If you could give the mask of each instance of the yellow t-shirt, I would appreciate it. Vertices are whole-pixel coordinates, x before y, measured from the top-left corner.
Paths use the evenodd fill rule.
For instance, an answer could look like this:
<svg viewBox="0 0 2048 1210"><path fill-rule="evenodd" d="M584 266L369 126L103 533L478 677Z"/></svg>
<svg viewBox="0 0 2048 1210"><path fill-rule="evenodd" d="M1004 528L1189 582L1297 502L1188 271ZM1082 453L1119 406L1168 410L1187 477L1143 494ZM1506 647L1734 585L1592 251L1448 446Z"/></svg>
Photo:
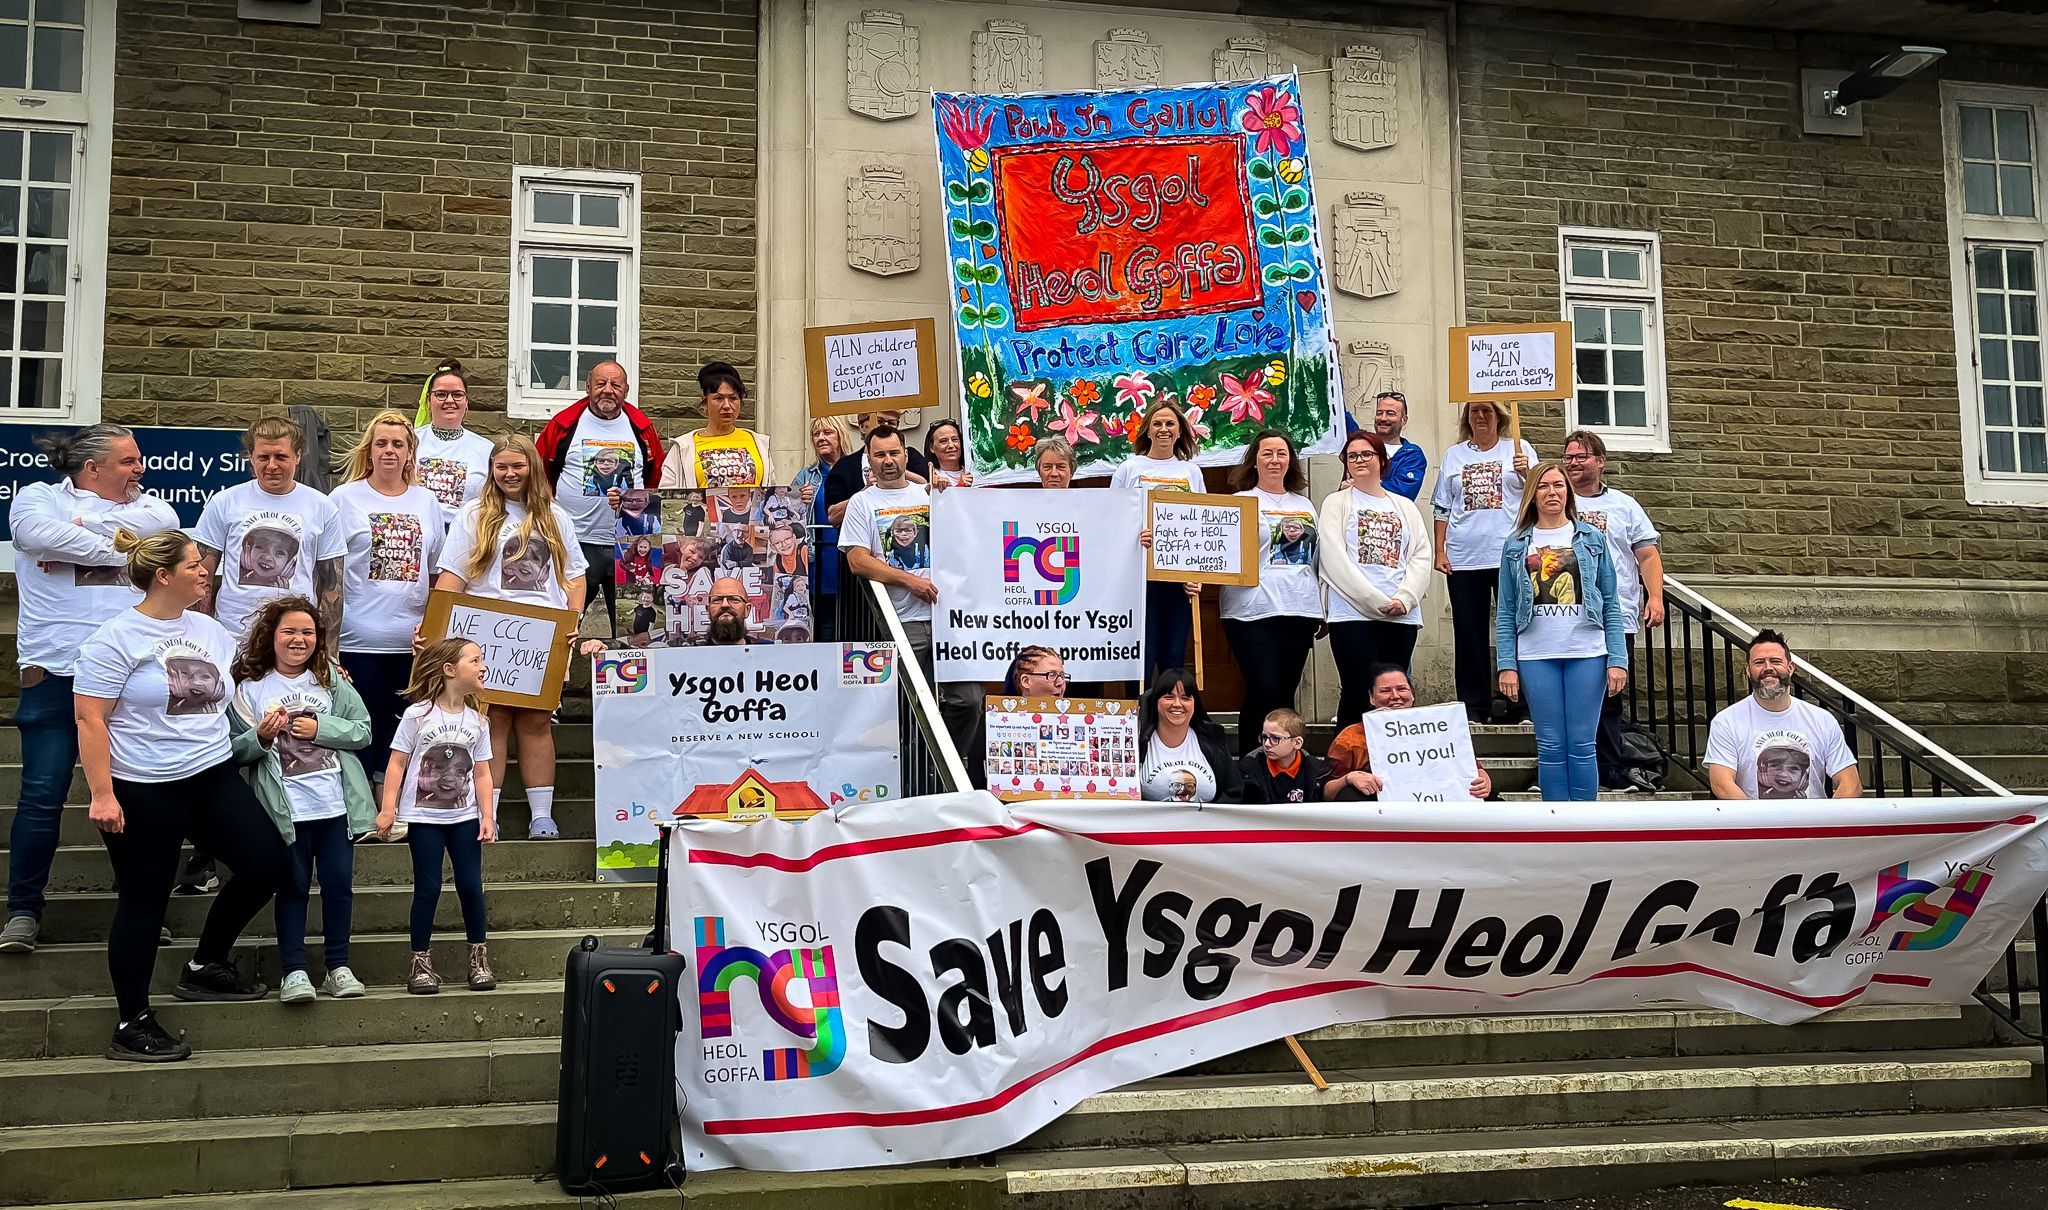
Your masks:
<svg viewBox="0 0 2048 1210"><path fill-rule="evenodd" d="M682 469L694 480L693 486L711 489L741 486L764 486L763 469L766 461L754 433L742 428L722 437L709 437L700 431L692 436L691 466Z"/></svg>

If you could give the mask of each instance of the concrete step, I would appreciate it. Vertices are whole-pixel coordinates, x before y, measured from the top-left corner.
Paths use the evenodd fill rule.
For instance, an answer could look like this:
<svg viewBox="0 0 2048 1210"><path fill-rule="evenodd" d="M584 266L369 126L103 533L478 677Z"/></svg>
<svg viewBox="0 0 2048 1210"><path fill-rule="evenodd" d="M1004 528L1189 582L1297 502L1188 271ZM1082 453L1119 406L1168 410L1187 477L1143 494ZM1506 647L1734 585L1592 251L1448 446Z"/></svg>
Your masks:
<svg viewBox="0 0 2048 1210"><path fill-rule="evenodd" d="M486 847L483 860L486 883L595 881L595 850L590 839L567 838L556 840L509 839ZM57 893L105 891L111 887L112 873L104 848L97 844L60 847L56 855L48 890ZM380 885L411 887L410 849L405 844L373 843L356 846L354 886L360 887ZM515 820L510 826L514 837L524 836L524 824Z"/></svg>
<svg viewBox="0 0 2048 1210"><path fill-rule="evenodd" d="M654 885L564 881L560 882L502 882L486 885L487 911L493 930L505 931L583 927L594 931L653 926ZM52 897L42 919L42 939L45 944L106 941L117 900L111 892L73 892ZM363 885L354 888L351 932L363 934L404 932L410 927L411 886ZM197 938L213 901L211 896L172 896L167 923L175 937ZM436 916L436 931L451 932L461 926L459 904L451 886L442 893ZM316 954L324 931L323 896L317 886L310 900L309 943ZM274 936L272 913L262 912L243 935L251 941Z"/></svg>
<svg viewBox="0 0 2048 1210"><path fill-rule="evenodd" d="M1988 754L2041 752L2048 749L2048 725L2032 725L2017 723L1932 723L1917 728L1927 739L1963 759Z"/></svg>
<svg viewBox="0 0 2048 1210"><path fill-rule="evenodd" d="M1658 791L1653 793L1604 789L1598 792L1598 800L1604 802L1640 803L1693 801L1700 796L1689 791L1675 790ZM1540 791L1531 789L1501 793L1501 798L1506 801L1542 801Z"/></svg>
<svg viewBox="0 0 2048 1210"><path fill-rule="evenodd" d="M174 1064L136 1065L115 1063L98 1056L0 1063L0 1128L120 1122L160 1122L516 1103L554 1098L560 1070L560 1040L543 1039L295 1049L197 1051L190 1060Z"/></svg>
<svg viewBox="0 0 2048 1210"><path fill-rule="evenodd" d="M2016 754L1975 755L1963 759L1985 775L2014 793L2036 793L2048 788L2048 754L2037 750Z"/></svg>
<svg viewBox="0 0 2048 1210"><path fill-rule="evenodd" d="M558 795L553 807L553 815L564 837L588 841L594 837L594 799L588 794L580 796ZM60 821L60 845L95 847L100 845L100 834L90 820L87 800L83 794L75 794L76 801L66 806ZM513 837L523 839L528 816L522 791L514 791L510 805L501 808L509 822ZM10 849L11 828L19 808L9 805L0 808L0 853Z"/></svg>
<svg viewBox="0 0 2048 1210"><path fill-rule="evenodd" d="M2031 939L2019 939L2014 942L2017 958L2018 989L2029 991L2039 990L2039 968L2036 962L2036 942ZM2013 985L2009 979L2005 962L2001 959L1994 964L1984 981L1984 989L1995 993L2002 992Z"/></svg>
<svg viewBox="0 0 2048 1210"><path fill-rule="evenodd" d="M104 945L84 943L43 946L31 955L10 958L5 971L8 996L24 999L51 999L109 993ZM582 937L594 932L610 944L639 944L647 929L637 926L630 929L600 930L587 928L499 933L489 937L490 955L496 977L506 981L560 979L567 953ZM351 970L374 989L398 989L409 972L410 938L404 934L358 934L351 940ZM435 934L433 941L434 961L445 982L441 997L495 994L469 992L462 986L467 974L467 948L459 929ZM177 1005L169 996L177 981L179 965L191 959L194 938L181 938L160 951L152 987L168 1019ZM275 947L266 941L238 946L237 956L274 990L280 977ZM313 951L314 969L319 969L317 948Z"/></svg>
<svg viewBox="0 0 2048 1210"><path fill-rule="evenodd" d="M2048 1111L2037 1109L1562 1127L999 1153L990 1166L924 1166L801 1174L722 1171L689 1178L691 1210L796 1210L828 1205L853 1210L908 1210L912 1207L988 1207L1020 1197L1023 1205L1106 1208L1418 1206L1565 1198L1690 1183L1792 1178L1922 1163L2048 1154ZM174 1205L199 1210L262 1206L502 1210L565 1204L558 1188L522 1177L546 1171L552 1162L554 1107L537 1105L240 1119L211 1123L133 1123L23 1129L0 1139L0 1198L11 1204L54 1204L83 1198L67 1210L110 1210L113 1199L156 1197L164 1192L202 1195ZM384 1182L437 1182L377 1190L351 1190L342 1204L331 1187L366 1180L359 1172ZM241 1191L295 1190L253 1201ZM632 1199L675 1204L672 1191Z"/></svg>

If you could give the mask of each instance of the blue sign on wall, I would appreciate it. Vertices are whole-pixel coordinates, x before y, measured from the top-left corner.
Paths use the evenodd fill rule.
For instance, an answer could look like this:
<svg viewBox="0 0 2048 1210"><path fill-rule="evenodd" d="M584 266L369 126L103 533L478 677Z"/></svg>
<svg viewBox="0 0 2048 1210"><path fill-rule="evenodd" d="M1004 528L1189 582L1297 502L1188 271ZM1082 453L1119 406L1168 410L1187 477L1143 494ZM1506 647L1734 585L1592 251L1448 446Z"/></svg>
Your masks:
<svg viewBox="0 0 2048 1210"><path fill-rule="evenodd" d="M241 446L242 430L203 428L147 427L134 429L146 466L141 486L165 499L177 511L182 527L194 527L206 502L216 493L250 478L248 463ZM0 424L0 541L12 541L7 515L17 490L26 484L53 479L44 454L35 444L35 437L72 427L52 424Z"/></svg>

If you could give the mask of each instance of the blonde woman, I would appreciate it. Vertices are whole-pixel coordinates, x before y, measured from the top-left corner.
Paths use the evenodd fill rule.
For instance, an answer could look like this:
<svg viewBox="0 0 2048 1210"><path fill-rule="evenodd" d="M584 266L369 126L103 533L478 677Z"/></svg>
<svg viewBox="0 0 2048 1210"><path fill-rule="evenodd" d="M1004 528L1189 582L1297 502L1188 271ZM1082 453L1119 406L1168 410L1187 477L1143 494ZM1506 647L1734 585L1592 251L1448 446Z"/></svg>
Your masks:
<svg viewBox="0 0 2048 1210"><path fill-rule="evenodd" d="M464 506L450 530L435 587L487 597L580 612L586 599L586 563L571 518L554 500L534 444L524 436L508 435L493 442L489 478L476 500ZM529 839L555 839L561 834L552 816L555 774L555 753L549 711L498 706L490 711L492 787L502 787L510 740L516 735L530 816ZM492 817L496 818L499 789L493 789ZM573 633L562 640L573 645Z"/></svg>
<svg viewBox="0 0 2048 1210"><path fill-rule="evenodd" d="M344 539L340 662L370 715L371 738L360 759L379 778L388 760L390 741L405 703L402 696L410 678L413 639L421 623L447 526L437 493L416 482L419 438L409 418L394 409L375 415L346 457L344 482L331 493Z"/></svg>
<svg viewBox="0 0 2048 1210"><path fill-rule="evenodd" d="M1524 488L1523 477L1538 455L1527 442L1504 440L1505 415L1500 405L1489 401L1466 404L1459 415L1458 442L1445 453L1433 495L1435 569L1446 575L1452 616L1457 694L1473 723L1489 722L1493 712L1489 625L1493 619L1502 547ZM1510 704L1502 717L1513 717L1518 711Z"/></svg>

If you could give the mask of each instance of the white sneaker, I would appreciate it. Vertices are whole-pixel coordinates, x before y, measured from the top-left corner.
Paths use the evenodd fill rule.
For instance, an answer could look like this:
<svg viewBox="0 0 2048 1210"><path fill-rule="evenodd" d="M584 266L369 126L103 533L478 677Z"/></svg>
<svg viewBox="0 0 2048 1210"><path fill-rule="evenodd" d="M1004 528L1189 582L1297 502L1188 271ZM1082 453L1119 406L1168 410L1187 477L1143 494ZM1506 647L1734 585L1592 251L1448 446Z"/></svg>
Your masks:
<svg viewBox="0 0 2048 1210"><path fill-rule="evenodd" d="M280 988L279 997L281 1002L287 1004L312 1003L316 998L315 988L305 971L293 971L286 975Z"/></svg>
<svg viewBox="0 0 2048 1210"><path fill-rule="evenodd" d="M352 972L349 968L344 966L329 971L323 981L320 991L332 998L356 998L366 995L366 987Z"/></svg>

